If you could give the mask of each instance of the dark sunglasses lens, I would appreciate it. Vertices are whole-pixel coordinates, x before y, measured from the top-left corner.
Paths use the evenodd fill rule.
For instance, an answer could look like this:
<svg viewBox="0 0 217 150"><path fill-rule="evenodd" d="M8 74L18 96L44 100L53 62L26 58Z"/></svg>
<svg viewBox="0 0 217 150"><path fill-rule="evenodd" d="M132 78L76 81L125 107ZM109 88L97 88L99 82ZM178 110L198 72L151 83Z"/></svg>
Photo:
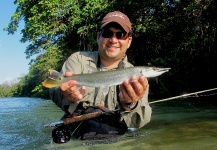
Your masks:
<svg viewBox="0 0 217 150"><path fill-rule="evenodd" d="M122 32L116 32L116 38L121 39L126 35Z"/></svg>
<svg viewBox="0 0 217 150"><path fill-rule="evenodd" d="M110 30L103 30L102 35L104 38L111 38L113 36L113 32Z"/></svg>
<svg viewBox="0 0 217 150"><path fill-rule="evenodd" d="M107 38L111 38L113 35L115 33L110 30L103 30L102 33L102 37ZM115 34L117 39L121 39L125 37L127 35L123 32L116 32Z"/></svg>

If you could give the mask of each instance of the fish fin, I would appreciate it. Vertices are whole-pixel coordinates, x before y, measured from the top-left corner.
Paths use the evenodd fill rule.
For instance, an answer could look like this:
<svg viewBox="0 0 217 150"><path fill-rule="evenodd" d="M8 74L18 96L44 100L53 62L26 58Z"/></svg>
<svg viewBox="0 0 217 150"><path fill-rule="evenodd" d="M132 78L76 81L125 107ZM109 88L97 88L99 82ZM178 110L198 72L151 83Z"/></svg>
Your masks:
<svg viewBox="0 0 217 150"><path fill-rule="evenodd" d="M42 83L43 86L49 88L55 87L60 85L62 80L63 76L62 74L54 70L50 69L48 71L48 75L47 79L43 82Z"/></svg>
<svg viewBox="0 0 217 150"><path fill-rule="evenodd" d="M83 85L77 84L76 83L76 87L79 91L80 89L82 86Z"/></svg>
<svg viewBox="0 0 217 150"><path fill-rule="evenodd" d="M64 76L59 72L55 70L51 69L49 69L48 72L48 77L55 77L56 78Z"/></svg>
<svg viewBox="0 0 217 150"><path fill-rule="evenodd" d="M102 87L104 97L108 94L109 88L109 86L104 86L106 87Z"/></svg>
<svg viewBox="0 0 217 150"><path fill-rule="evenodd" d="M87 68L89 73L98 72L97 68L95 68L89 65L85 65L86 69Z"/></svg>
<svg viewBox="0 0 217 150"><path fill-rule="evenodd" d="M136 75L134 79L129 81L130 82L134 82L138 81L139 77L137 76Z"/></svg>

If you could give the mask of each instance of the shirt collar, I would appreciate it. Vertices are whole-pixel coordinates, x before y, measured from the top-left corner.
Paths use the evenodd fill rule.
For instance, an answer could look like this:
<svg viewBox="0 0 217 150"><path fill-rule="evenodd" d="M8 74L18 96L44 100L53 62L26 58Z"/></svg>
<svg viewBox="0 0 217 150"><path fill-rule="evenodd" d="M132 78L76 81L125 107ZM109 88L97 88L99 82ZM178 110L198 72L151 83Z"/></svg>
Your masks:
<svg viewBox="0 0 217 150"><path fill-rule="evenodd" d="M96 51L92 54L94 55L89 56L87 59L87 61L91 61L95 64L97 64L99 57L99 53L100 52ZM118 68L125 68L125 66L128 62L128 60L127 55L125 55L122 60L119 64ZM101 67L105 68L107 67L103 67L102 63L100 66L101 69Z"/></svg>

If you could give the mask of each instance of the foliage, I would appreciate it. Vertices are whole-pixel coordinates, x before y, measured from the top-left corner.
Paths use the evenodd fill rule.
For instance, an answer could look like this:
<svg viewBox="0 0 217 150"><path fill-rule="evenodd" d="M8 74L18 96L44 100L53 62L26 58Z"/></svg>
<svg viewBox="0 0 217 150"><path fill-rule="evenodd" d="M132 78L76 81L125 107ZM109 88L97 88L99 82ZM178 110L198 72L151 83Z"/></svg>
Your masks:
<svg viewBox="0 0 217 150"><path fill-rule="evenodd" d="M170 91L171 95L176 95L177 93L201 90L214 87L216 83L215 77L217 76L215 69L217 49L216 34L217 34L216 13L217 2L213 0L200 1L202 0L192 1L183 0L177 1L154 0L150 1L132 0L60 0L15 0L17 8L8 26L5 30L12 34L17 30L20 20L25 20L25 27L22 31L23 36L21 42L29 41L31 43L25 51L27 58L37 54L36 60L31 61L31 66L28 74L20 80L16 94L24 96L38 96L47 97L47 90L41 86L41 81L45 79L47 70L51 68L60 70L63 63L71 53L80 50L97 50L96 36L102 17L110 11L119 10L128 15L133 25L133 43L127 53L130 61L137 65L147 65L167 67L172 67L170 72L160 77L159 82L167 88L163 88L155 81L151 85L152 91L157 94L168 93L165 91Z"/></svg>
<svg viewBox="0 0 217 150"><path fill-rule="evenodd" d="M16 82L5 82L1 84L0 85L0 97L13 97L15 92L17 91L17 89L18 83Z"/></svg>

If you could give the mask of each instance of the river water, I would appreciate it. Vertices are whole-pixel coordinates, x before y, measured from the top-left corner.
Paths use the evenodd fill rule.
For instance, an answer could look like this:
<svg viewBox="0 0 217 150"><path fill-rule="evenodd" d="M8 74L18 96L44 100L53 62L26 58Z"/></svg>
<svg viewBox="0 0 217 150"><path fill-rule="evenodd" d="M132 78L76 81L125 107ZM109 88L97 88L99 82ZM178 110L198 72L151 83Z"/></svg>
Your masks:
<svg viewBox="0 0 217 150"><path fill-rule="evenodd" d="M99 150L103 149L122 150L142 150L146 149L151 150L217 150L217 104L207 102L206 99L200 100L199 98L191 99L183 99L166 102L151 104L153 111L152 119L150 123L144 127L135 131L130 131L124 135L114 139L109 140L87 141L81 141L72 138L68 143L62 144L57 144L52 142L51 135L52 128L44 128L44 125L48 123L57 121L62 117L63 113L51 100L46 100L35 98L0 98L0 150L20 150L18 149L26 150L65 150L69 149L86 150Z"/></svg>

